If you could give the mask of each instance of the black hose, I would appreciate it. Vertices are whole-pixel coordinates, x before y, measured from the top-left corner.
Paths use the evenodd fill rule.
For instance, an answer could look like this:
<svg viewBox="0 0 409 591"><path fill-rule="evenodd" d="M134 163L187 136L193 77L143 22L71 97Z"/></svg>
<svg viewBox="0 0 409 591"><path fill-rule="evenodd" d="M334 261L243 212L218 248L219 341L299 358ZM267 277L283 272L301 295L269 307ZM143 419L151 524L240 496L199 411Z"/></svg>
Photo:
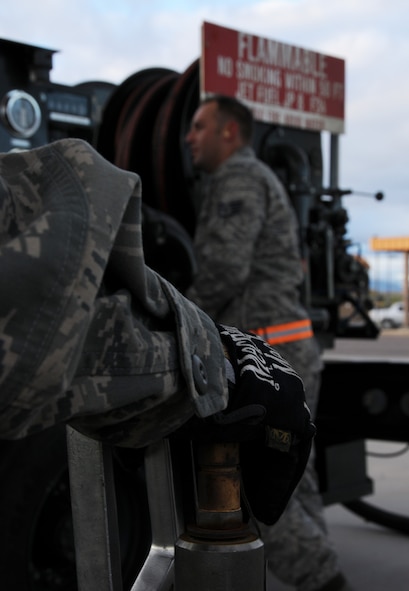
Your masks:
<svg viewBox="0 0 409 591"><path fill-rule="evenodd" d="M361 500L354 500L343 504L346 508L355 514L367 520L388 528L397 531L406 535L409 535L409 517L396 513L390 512L372 505L371 504Z"/></svg>

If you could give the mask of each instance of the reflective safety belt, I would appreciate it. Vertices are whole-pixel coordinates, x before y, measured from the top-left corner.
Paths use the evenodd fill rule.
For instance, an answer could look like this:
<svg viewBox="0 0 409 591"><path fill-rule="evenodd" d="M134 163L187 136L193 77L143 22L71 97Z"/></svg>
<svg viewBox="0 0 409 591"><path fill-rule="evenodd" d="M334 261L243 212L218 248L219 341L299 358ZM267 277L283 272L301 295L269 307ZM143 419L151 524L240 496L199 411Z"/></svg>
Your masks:
<svg viewBox="0 0 409 591"><path fill-rule="evenodd" d="M271 345L300 340L313 337L313 331L311 322L308 318L303 320L297 321L276 325L256 329L249 331L261 337Z"/></svg>

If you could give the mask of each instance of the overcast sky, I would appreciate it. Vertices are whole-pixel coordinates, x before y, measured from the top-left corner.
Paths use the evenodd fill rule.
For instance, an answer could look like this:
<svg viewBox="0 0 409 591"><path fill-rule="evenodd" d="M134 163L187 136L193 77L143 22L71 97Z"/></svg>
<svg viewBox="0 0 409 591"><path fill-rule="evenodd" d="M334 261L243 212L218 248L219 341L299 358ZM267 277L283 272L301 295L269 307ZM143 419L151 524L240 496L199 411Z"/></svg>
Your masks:
<svg viewBox="0 0 409 591"><path fill-rule="evenodd" d="M346 132L340 138L340 186L345 188L372 193L382 190L386 198L380 202L368 197L348 196L343 199L350 216L348 236L361 246L362 252L371 262L372 280L377 281L380 274L390 280L403 278L403 255L372 256L369 250L369 241L372 236L389 237L409 235L409 4L403 0L303 0L115 0L71 0L65 3L54 0L14 0L0 5L0 38L37 45L58 51L53 60L52 81L69 85L93 79L119 83L140 69L156 66L167 67L183 72L200 54L200 25L205 21L313 50L346 60Z"/></svg>

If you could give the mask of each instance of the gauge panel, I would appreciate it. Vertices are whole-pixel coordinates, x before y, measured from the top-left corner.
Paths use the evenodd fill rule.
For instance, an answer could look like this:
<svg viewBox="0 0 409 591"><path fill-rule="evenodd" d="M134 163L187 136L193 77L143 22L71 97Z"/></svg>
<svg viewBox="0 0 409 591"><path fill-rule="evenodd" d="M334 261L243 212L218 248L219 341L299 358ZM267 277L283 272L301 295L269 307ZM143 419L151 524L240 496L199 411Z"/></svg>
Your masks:
<svg viewBox="0 0 409 591"><path fill-rule="evenodd" d="M36 99L31 95L24 91L15 89L8 92L4 97L0 106L0 114L1 118L11 132L16 136L22 138L30 138L36 133L40 126L42 117L40 107Z"/></svg>

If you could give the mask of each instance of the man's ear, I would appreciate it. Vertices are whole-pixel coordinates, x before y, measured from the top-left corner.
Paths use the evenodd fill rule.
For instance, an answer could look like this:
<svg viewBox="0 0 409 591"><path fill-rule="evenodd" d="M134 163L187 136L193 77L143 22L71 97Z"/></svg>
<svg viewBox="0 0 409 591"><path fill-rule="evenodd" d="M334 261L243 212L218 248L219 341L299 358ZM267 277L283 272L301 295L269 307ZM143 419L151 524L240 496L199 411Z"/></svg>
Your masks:
<svg viewBox="0 0 409 591"><path fill-rule="evenodd" d="M237 139L239 131L239 127L237 122L232 120L229 120L225 125L225 126L223 133L223 137L227 140L231 140L229 141L235 140Z"/></svg>

